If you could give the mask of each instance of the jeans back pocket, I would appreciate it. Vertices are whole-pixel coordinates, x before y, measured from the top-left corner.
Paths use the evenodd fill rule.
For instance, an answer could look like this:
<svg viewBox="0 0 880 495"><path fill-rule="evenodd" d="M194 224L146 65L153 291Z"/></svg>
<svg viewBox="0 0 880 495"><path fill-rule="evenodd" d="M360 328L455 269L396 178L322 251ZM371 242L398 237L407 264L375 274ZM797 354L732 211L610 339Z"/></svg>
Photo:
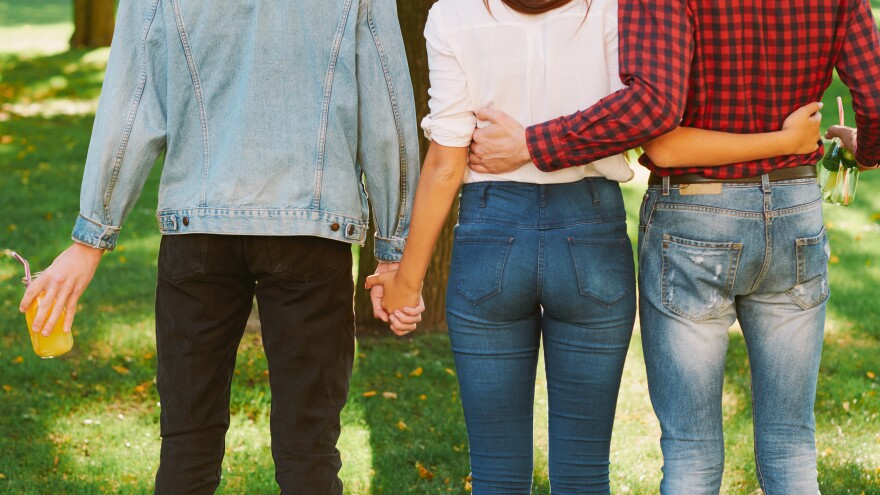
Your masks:
<svg viewBox="0 0 880 495"><path fill-rule="evenodd" d="M662 269L662 302L665 307L679 315L695 321L703 321L716 315L725 309L732 301L731 295L742 248L742 244L733 242L705 242L664 235L662 247L663 264Z"/></svg>
<svg viewBox="0 0 880 495"><path fill-rule="evenodd" d="M582 296L586 296L607 307L613 306L635 287L634 265L631 244L628 237L616 239L577 239L569 236L568 241L576 274L579 291Z"/></svg>
<svg viewBox="0 0 880 495"><path fill-rule="evenodd" d="M513 237L456 237L454 241L453 258L454 282L457 291L474 305L478 304L501 292L504 267L513 242Z"/></svg>
<svg viewBox="0 0 880 495"><path fill-rule="evenodd" d="M812 237L800 238L795 240L797 271L797 278L796 285L787 291L788 296L803 309L810 309L827 300L830 295L829 285L827 279L827 267L830 255L830 249L827 238L826 229L823 227L818 235Z"/></svg>

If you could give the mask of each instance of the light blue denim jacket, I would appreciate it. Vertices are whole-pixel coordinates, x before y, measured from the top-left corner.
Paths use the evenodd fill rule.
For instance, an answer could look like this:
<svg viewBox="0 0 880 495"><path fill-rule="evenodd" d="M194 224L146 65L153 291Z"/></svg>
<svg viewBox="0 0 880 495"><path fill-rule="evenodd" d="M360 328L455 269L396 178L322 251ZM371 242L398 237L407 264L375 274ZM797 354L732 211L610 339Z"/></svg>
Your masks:
<svg viewBox="0 0 880 495"><path fill-rule="evenodd" d="M123 221L138 197L157 157L165 151L157 217L162 234L206 233L256 235L308 235L362 244L365 240L371 203L377 228L375 253L378 260L399 261L408 227L419 164L416 118L410 79L394 0L229 0L214 2L195 0L125 0L119 3L117 24L85 168L79 216L73 231L73 241L113 250Z"/></svg>

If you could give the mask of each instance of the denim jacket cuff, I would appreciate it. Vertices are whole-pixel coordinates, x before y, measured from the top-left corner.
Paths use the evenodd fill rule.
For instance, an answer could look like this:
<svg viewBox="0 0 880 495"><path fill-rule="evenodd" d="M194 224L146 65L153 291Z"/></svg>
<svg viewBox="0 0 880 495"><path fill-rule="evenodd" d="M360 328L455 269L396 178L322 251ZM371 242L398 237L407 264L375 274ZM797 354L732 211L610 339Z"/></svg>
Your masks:
<svg viewBox="0 0 880 495"><path fill-rule="evenodd" d="M376 235L374 241L375 239L374 251L376 259L381 262L400 262L405 244L405 239L396 237L389 239L382 238Z"/></svg>
<svg viewBox="0 0 880 495"><path fill-rule="evenodd" d="M120 231L120 227L103 225L86 217L80 213L76 221L71 237L73 241L82 244L95 248L105 249L111 251L116 247L118 235Z"/></svg>

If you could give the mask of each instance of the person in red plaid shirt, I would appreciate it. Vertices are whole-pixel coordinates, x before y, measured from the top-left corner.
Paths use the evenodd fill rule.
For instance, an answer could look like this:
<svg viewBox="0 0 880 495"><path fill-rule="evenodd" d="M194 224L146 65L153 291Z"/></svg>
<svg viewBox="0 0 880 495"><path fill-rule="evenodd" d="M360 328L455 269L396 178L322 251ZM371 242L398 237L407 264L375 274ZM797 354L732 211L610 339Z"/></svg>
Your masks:
<svg viewBox="0 0 880 495"><path fill-rule="evenodd" d="M831 81L834 68L851 91L858 129L858 147L853 129L833 127L825 137L842 136L864 170L880 163L880 38L869 0L792 0L785 2L670 0L619 0L620 76L626 87L585 110L525 129L500 110L484 109L477 116L493 124L476 132L469 159L473 170L500 174L532 161L545 172L582 164L643 145L646 153L639 161L652 172L640 214L639 240L641 328L652 403L661 423L664 461L661 494L719 493L724 460L721 401L729 328L738 318L750 358L757 475L766 494L818 494L813 410L829 288L827 280L828 247L814 165L823 153L781 156L714 167L699 166L710 149L697 139L687 154L663 145L670 132L689 132L681 126L752 134L779 129L785 116L803 103L819 100Z"/></svg>

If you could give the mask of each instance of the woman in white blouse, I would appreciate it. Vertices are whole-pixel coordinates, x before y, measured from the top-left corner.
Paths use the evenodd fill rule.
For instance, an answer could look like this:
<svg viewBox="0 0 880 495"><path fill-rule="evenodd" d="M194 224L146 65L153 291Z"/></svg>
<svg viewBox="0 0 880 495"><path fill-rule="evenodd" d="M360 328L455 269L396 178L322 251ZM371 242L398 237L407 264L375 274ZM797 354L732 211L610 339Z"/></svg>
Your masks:
<svg viewBox="0 0 880 495"><path fill-rule="evenodd" d="M617 0L485 0L439 0L432 8L425 32L430 66L430 115L421 123L431 142L417 191L410 233L399 270L371 277L367 285L384 285L383 307L398 321L404 308L417 306L425 272L434 244L462 181L459 223L456 230L447 296L447 318L468 432L474 494L529 494L531 489L534 385L539 346L543 339L549 401L549 470L553 494L609 493L609 446L618 390L635 314L635 288L633 258L619 184L634 176L622 155L550 173L540 172L533 164L503 175L480 174L466 168L467 150L477 123L476 110L491 103L527 126L586 108L622 86L617 72ZM815 147L819 124L809 123L809 112L798 111L790 117L785 131L734 138L719 132L688 130L702 140L717 140L717 156L702 156L702 161L719 164L791 152L802 146ZM689 146L684 138L676 145Z"/></svg>

